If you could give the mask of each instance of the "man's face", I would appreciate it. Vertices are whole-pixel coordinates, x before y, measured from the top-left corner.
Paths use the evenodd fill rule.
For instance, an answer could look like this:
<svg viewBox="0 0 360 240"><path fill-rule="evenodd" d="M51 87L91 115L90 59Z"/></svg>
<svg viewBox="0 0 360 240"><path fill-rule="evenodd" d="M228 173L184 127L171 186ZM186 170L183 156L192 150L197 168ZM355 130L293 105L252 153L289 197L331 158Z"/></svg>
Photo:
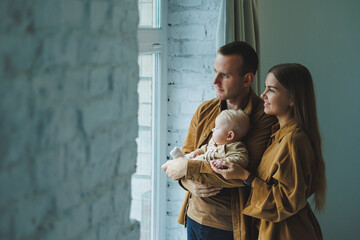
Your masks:
<svg viewBox="0 0 360 240"><path fill-rule="evenodd" d="M238 55L233 55L225 56L218 54L215 59L214 66L215 73L215 77L213 83L216 88L216 95L218 99L223 100L230 100L238 98L243 91L244 87L244 77L240 76L240 72L243 61L242 56Z"/></svg>

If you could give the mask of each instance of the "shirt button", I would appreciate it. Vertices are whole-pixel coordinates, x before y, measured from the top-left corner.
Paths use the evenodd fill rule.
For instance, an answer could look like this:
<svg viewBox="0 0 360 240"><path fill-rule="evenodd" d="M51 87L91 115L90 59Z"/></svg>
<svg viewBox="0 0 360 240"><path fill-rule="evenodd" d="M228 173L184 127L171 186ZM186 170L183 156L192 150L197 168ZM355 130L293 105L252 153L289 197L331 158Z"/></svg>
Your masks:
<svg viewBox="0 0 360 240"><path fill-rule="evenodd" d="M206 134L203 134L203 137L206 137Z"/></svg>

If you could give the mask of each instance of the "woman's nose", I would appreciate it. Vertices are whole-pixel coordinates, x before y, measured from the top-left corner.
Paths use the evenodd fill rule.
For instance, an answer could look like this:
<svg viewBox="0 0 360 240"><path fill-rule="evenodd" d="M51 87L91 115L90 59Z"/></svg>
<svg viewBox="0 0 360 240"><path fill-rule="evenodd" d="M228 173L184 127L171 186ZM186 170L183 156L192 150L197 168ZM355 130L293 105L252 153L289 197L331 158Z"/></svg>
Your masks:
<svg viewBox="0 0 360 240"><path fill-rule="evenodd" d="M263 100L266 96L266 90L264 90L264 91L260 96Z"/></svg>

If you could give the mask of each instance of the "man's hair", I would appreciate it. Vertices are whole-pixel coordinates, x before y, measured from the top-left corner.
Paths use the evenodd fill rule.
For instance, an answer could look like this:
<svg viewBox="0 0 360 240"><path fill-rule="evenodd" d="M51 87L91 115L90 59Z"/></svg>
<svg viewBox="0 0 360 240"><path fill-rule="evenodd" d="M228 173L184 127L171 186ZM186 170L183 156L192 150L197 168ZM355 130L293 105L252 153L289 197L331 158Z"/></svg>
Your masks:
<svg viewBox="0 0 360 240"><path fill-rule="evenodd" d="M244 137L246 135L250 128L250 120L246 113L244 113L240 108L239 110L235 110L231 109L232 110L225 110L220 113L218 117L223 117L227 120L229 124L228 129L234 131L235 135L235 140L239 140Z"/></svg>
<svg viewBox="0 0 360 240"><path fill-rule="evenodd" d="M218 49L217 53L223 55L223 56L236 55L241 55L243 60L242 69L241 67L240 75L244 75L249 72L253 73L255 76L258 66L258 58L257 54L253 48L248 44L246 42L240 41L234 41L236 42L229 43L224 45Z"/></svg>

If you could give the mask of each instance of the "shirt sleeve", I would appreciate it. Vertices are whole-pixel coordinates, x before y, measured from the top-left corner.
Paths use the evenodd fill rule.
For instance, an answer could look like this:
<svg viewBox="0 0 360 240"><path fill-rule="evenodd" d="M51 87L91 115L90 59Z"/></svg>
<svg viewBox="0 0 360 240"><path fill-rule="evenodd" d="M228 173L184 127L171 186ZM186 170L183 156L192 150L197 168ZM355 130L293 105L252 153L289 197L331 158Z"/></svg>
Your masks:
<svg viewBox="0 0 360 240"><path fill-rule="evenodd" d="M227 188L240 187L245 186L245 185L242 180L238 179L234 180L228 180L224 179L221 175L217 174L212 170L210 165L208 162L199 160L193 160L189 159L188 162L187 172L185 176L185 178L193 180L201 183L206 185L210 187L222 187Z"/></svg>
<svg viewBox="0 0 360 240"><path fill-rule="evenodd" d="M196 150L199 154L199 155L204 154L206 153L208 144L205 144Z"/></svg>
<svg viewBox="0 0 360 240"><path fill-rule="evenodd" d="M239 164L243 167L246 168L248 164L248 152L246 148L245 147L241 147L237 149L235 150L237 151L232 151L226 154L225 158L223 160L234 163Z"/></svg>
<svg viewBox="0 0 360 240"><path fill-rule="evenodd" d="M200 107L199 107L193 117L190 123L190 124L186 138L182 148L182 152L185 154L191 153L193 151L197 149L196 143L194 139L196 139L196 134L198 122L200 111Z"/></svg>
<svg viewBox="0 0 360 240"><path fill-rule="evenodd" d="M309 183L305 180L309 178L309 168L307 163L314 160L314 156L310 142L307 138L300 138L292 136L287 144L287 147L283 149L283 152L277 153L277 156L283 156L275 160L276 170L268 183L258 178L254 179L251 195L243 212L245 214L253 217L267 220L273 222L279 222L293 215L306 206L307 202L307 192Z"/></svg>

